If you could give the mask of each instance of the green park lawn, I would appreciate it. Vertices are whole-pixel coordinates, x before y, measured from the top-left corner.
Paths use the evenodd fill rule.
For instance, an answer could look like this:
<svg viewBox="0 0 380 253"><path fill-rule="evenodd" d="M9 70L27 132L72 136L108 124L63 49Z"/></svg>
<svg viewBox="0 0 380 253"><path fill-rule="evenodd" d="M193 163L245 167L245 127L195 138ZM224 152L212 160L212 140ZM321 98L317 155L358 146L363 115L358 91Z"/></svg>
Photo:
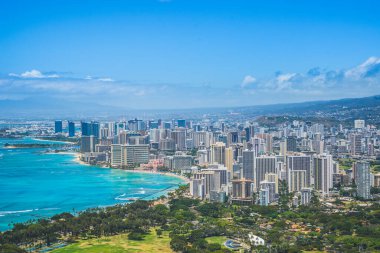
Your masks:
<svg viewBox="0 0 380 253"><path fill-rule="evenodd" d="M226 243L227 237L223 236L215 236L211 237L208 237L204 239L210 244L214 243L216 244L220 244L222 248L227 248L224 245L225 241Z"/></svg>
<svg viewBox="0 0 380 253"><path fill-rule="evenodd" d="M146 235L143 240L139 241L129 240L128 238L128 234L124 234L100 238L91 239L85 240L81 240L78 242L56 250L52 251L52 253L120 253L118 252L135 253L142 252L146 253L161 252L166 253L173 252L170 248L169 244L170 240L168 232L164 231L161 237L157 236L155 231L153 230L150 234Z"/></svg>

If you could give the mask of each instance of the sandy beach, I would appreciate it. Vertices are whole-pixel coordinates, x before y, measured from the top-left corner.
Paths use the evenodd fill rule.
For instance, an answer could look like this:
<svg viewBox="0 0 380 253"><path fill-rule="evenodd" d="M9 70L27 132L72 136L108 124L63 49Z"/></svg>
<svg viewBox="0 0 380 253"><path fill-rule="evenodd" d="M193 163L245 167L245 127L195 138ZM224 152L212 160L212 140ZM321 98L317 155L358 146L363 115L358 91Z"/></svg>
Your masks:
<svg viewBox="0 0 380 253"><path fill-rule="evenodd" d="M74 158L73 161L82 165L90 166L89 164L84 162L84 161L81 160L81 154L76 152L49 152L45 154L67 155L71 155L75 157Z"/></svg>
<svg viewBox="0 0 380 253"><path fill-rule="evenodd" d="M191 182L190 181L189 178L185 177L181 175L176 174L168 172L164 172L152 171L139 169L136 169L132 170L125 170L125 171L133 173L143 173L158 174L167 176L176 177L181 179L187 183Z"/></svg>
<svg viewBox="0 0 380 253"><path fill-rule="evenodd" d="M30 139L33 139L31 140L42 141L48 142L59 143L72 144L76 144L75 143L67 141L63 141L53 140L45 139L34 137Z"/></svg>
<svg viewBox="0 0 380 253"><path fill-rule="evenodd" d="M190 181L188 178L181 175L176 174L168 172L162 172L150 170L145 170L137 168L138 169L128 170L123 170L130 173L142 173L157 174L174 177L182 179L184 182L189 183ZM85 162L80 159L81 155L80 153L74 152L57 152L59 153L54 153L52 154L74 155L75 157L73 161L83 165L91 166L91 165ZM107 167L105 168L114 169L119 169L121 168L117 168Z"/></svg>

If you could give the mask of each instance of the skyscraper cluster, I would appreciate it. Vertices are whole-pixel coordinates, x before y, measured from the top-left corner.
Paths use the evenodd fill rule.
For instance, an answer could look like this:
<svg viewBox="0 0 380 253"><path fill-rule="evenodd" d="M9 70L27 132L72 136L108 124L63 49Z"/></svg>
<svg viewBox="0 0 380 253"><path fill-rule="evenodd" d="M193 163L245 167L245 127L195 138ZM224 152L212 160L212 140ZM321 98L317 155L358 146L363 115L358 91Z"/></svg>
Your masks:
<svg viewBox="0 0 380 253"><path fill-rule="evenodd" d="M247 203L257 203L263 205L269 205L277 202L280 187L285 187L288 192L294 193L294 203L308 204L313 191L323 198L335 195L338 186L351 186L354 181L357 188L357 196L366 199L371 198L370 189L377 175L372 174L366 160L380 151L375 149L378 144L377 130L371 126L366 127L363 122L355 122L354 128L326 127L323 124L299 121L279 124L270 127L263 127L255 122L246 121L238 122L231 120L210 119L192 120L179 119L169 120L146 120L134 119L129 121L109 122L81 122L81 145L82 159L90 163L104 164L113 167L128 168L147 167L151 164L160 164L160 169L190 175L190 192L194 197L216 201L231 201L242 204ZM339 168L343 159L352 159L351 167ZM59 125L56 121L56 129L60 130Z"/></svg>

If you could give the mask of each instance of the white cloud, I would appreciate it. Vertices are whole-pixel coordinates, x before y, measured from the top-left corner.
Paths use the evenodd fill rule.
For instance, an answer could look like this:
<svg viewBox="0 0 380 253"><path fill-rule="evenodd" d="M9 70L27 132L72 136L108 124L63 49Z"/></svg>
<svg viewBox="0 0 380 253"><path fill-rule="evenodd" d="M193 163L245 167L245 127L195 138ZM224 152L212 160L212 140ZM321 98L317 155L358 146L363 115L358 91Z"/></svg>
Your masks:
<svg viewBox="0 0 380 253"><path fill-rule="evenodd" d="M298 73L294 72L278 73L272 76L257 78L251 75L242 76L240 89L236 90L236 84L230 87L217 86L213 83L201 85L189 84L151 83L132 83L119 80L115 81L106 75L102 77L96 76L79 76L72 73L58 72L59 76L54 72L43 72L36 70L27 71L21 74L10 73L7 77L0 77L0 99L11 98L31 98L36 97L59 98L74 102L78 101L92 103L97 100L109 105L132 106L150 108L162 108L170 100L170 106L181 108L193 106L197 107L206 106L214 106L224 100L223 105L249 105L261 103L266 104L276 102L288 102L349 97L356 97L374 95L380 90L380 58L372 57L354 68L331 70L323 68L314 68L308 71ZM185 99L187 101L186 105L182 104ZM162 97L156 95L165 93Z"/></svg>
<svg viewBox="0 0 380 253"><path fill-rule="evenodd" d="M255 94L259 94L261 92L285 92L289 94L293 94L299 96L302 94L309 95L314 94L320 96L334 92L342 94L346 93L351 95L353 90L360 90L369 92L371 89L375 95L374 89L379 88L380 91L380 58L376 57L370 57L364 62L355 67L347 70L343 69L335 70L324 69L319 67L310 69L310 70L304 73L285 73L277 72L273 77L265 79L255 80ZM246 94L249 94L247 90L254 90L248 85L244 85L250 81L250 76L246 76L241 86L246 89Z"/></svg>
<svg viewBox="0 0 380 253"><path fill-rule="evenodd" d="M285 73L287 74L282 74L277 77L277 81L280 83L288 82L289 81L294 77L296 76L296 73Z"/></svg>
<svg viewBox="0 0 380 253"><path fill-rule="evenodd" d="M362 78L371 77L380 73L380 58L376 57L370 57L363 63L358 66L355 67L346 71L345 73L345 77L349 78L358 79Z"/></svg>
<svg viewBox="0 0 380 253"><path fill-rule="evenodd" d="M257 81L256 78L250 75L246 75L243 80L241 84L241 87L244 88L250 85L251 84L255 83Z"/></svg>
<svg viewBox="0 0 380 253"><path fill-rule="evenodd" d="M32 71L27 71L21 74L20 76L26 78L43 78L44 76L40 71L36 70L30 70Z"/></svg>
<svg viewBox="0 0 380 253"><path fill-rule="evenodd" d="M34 70L26 71L25 72L20 74L11 73L8 75L14 77L29 78L59 78L59 75L55 74L47 74L47 75L42 73L41 71L33 69Z"/></svg>
<svg viewBox="0 0 380 253"><path fill-rule="evenodd" d="M114 79L110 78L99 78L96 80L100 81L105 82L114 82Z"/></svg>

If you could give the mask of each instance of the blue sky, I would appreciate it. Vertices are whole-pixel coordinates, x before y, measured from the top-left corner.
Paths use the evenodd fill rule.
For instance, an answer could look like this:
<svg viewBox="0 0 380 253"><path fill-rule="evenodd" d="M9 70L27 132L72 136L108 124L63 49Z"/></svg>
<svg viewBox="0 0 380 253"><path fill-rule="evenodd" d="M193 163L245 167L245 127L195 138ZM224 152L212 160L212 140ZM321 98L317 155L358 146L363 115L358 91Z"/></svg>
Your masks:
<svg viewBox="0 0 380 253"><path fill-rule="evenodd" d="M214 107L281 103L375 95L380 92L380 1L237 1L176 0L146 1L15 1L0 1L0 100L12 100L39 99L46 97L61 99L65 101L85 101L129 108L169 108Z"/></svg>

